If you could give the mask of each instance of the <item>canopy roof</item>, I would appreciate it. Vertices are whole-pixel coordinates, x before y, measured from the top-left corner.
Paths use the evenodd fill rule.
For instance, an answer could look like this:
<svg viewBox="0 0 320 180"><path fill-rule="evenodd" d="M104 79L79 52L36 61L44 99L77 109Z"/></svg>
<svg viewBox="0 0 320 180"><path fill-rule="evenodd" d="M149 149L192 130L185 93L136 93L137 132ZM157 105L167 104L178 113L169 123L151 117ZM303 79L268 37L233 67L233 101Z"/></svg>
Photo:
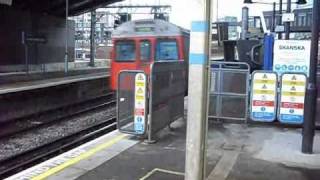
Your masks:
<svg viewBox="0 0 320 180"><path fill-rule="evenodd" d="M11 7L12 8L34 12L48 14L56 16L65 16L66 4L66 0L12 0L10 8ZM81 14L92 10L101 7L106 6L113 3L122 1L124 0L69 0L69 16L72 16ZM6 4L7 0L1 3Z"/></svg>

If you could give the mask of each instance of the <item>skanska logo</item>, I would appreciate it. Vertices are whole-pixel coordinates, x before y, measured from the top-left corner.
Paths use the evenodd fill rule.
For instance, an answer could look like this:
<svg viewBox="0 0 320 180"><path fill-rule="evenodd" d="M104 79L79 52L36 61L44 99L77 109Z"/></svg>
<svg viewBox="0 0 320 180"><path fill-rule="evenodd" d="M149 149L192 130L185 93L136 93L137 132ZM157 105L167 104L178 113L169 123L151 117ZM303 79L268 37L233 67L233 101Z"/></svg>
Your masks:
<svg viewBox="0 0 320 180"><path fill-rule="evenodd" d="M303 46L299 46L285 45L279 45L279 49L282 50L297 50L304 51L305 49L305 47Z"/></svg>

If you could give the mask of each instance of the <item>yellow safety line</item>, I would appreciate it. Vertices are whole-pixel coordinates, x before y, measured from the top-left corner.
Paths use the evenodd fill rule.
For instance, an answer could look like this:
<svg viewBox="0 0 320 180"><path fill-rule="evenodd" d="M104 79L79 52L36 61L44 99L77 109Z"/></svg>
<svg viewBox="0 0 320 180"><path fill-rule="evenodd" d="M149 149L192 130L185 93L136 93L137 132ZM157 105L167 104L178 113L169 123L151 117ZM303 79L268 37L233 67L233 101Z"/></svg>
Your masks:
<svg viewBox="0 0 320 180"><path fill-rule="evenodd" d="M67 161L60 165L50 169L47 171L39 175L32 178L32 180L41 180L46 178L68 167L75 164L80 161L90 157L91 156L102 150L111 146L118 142L127 136L128 135L120 135L116 137L107 142L96 147L78 156Z"/></svg>
<svg viewBox="0 0 320 180"><path fill-rule="evenodd" d="M157 168L154 169L146 174L146 175L139 179L140 180L145 180L151 176L151 175L157 171L158 171L171 174L177 175L184 176L184 173L180 172L179 172L168 170Z"/></svg>

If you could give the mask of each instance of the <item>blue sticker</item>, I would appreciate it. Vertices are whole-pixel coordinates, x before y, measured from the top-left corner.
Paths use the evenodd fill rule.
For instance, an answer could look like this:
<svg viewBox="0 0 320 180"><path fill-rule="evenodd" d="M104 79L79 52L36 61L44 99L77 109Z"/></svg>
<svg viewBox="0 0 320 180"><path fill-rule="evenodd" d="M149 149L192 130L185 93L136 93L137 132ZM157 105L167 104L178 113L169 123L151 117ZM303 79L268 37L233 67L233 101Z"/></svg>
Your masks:
<svg viewBox="0 0 320 180"><path fill-rule="evenodd" d="M293 65L289 65L288 69L290 70L288 71L293 71L294 70L294 66Z"/></svg>
<svg viewBox="0 0 320 180"><path fill-rule="evenodd" d="M286 71L287 69L287 65L282 65L281 69L282 71Z"/></svg>
<svg viewBox="0 0 320 180"><path fill-rule="evenodd" d="M271 122L274 121L275 117L275 113L265 112L252 112L251 115L252 119L255 121L267 122Z"/></svg>
<svg viewBox="0 0 320 180"><path fill-rule="evenodd" d="M275 68L277 71L281 70L281 67L278 63L277 65L276 63Z"/></svg>
<svg viewBox="0 0 320 180"><path fill-rule="evenodd" d="M134 124L134 129L136 133L143 134L144 132L144 123L142 117L136 117Z"/></svg>
<svg viewBox="0 0 320 180"><path fill-rule="evenodd" d="M301 115L284 114L280 114L280 118L279 121L283 123L294 124L302 124L304 119L305 118Z"/></svg>

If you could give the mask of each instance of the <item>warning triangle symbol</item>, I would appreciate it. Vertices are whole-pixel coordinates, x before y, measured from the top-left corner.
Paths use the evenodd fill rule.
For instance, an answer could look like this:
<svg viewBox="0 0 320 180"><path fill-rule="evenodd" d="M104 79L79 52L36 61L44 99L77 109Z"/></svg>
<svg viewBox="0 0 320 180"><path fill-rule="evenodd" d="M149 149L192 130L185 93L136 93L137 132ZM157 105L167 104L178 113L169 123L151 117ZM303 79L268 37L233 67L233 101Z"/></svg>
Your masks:
<svg viewBox="0 0 320 180"><path fill-rule="evenodd" d="M267 86L264 84L262 88L263 89L267 89Z"/></svg>
<svg viewBox="0 0 320 180"><path fill-rule="evenodd" d="M144 92L143 91L140 87L137 92L140 94Z"/></svg>
<svg viewBox="0 0 320 180"><path fill-rule="evenodd" d="M291 89L291 91L296 91L296 87L295 89L294 85Z"/></svg>
<svg viewBox="0 0 320 180"><path fill-rule="evenodd" d="M263 77L265 79L267 79L268 78L266 74L264 74Z"/></svg>
<svg viewBox="0 0 320 180"><path fill-rule="evenodd" d="M295 74L292 78L292 80L297 80Z"/></svg>

